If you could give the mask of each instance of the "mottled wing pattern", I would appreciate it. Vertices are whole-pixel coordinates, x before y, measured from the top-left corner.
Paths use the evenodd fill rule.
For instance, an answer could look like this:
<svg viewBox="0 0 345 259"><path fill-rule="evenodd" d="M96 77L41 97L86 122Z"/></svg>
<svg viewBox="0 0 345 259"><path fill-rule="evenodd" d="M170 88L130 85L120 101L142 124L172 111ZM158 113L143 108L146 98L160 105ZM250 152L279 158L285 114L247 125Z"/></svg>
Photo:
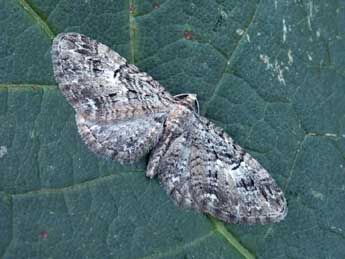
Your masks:
<svg viewBox="0 0 345 259"><path fill-rule="evenodd" d="M192 196L198 205L199 209L225 221L233 223L262 223L277 222L284 218L287 212L287 205L282 191L277 185L273 179L258 161L236 144L233 141L222 129L215 127L213 123L209 122L206 118L201 117L196 120L192 141L190 161L191 179L191 190Z"/></svg>
<svg viewBox="0 0 345 259"><path fill-rule="evenodd" d="M198 210L207 213L230 223L262 223L277 222L284 218L287 212L287 206L283 193L265 169L253 158L240 147L223 131L204 118L195 113L196 96L191 93L173 97L148 75L140 71L136 66L128 64L124 58L106 46L81 34L73 33L59 34L53 41L52 54L55 77L63 94L76 110L76 119L79 132L90 149L120 162L133 162L152 150L146 174L149 177L157 176L169 194L178 205Z"/></svg>
<svg viewBox="0 0 345 259"><path fill-rule="evenodd" d="M136 66L127 63L127 61L117 53L103 44L77 33L61 33L54 39L52 49L52 54L54 73L56 79L62 92L78 113L82 114L84 118L100 121L102 120L107 121L115 119L124 119L130 117L142 116L157 111L168 110L168 106L171 104L172 98L157 81L153 80L151 76L139 70Z"/></svg>
<svg viewBox="0 0 345 259"><path fill-rule="evenodd" d="M87 120L80 114L75 115L79 132L82 138L91 150L101 155L104 155L114 160L116 160L122 163L132 163L151 151L158 141L163 132L163 123L166 117L166 113L156 113L143 118L137 118L119 121L108 122L106 123Z"/></svg>
<svg viewBox="0 0 345 259"><path fill-rule="evenodd" d="M280 189L265 169L252 157L237 145L233 141L223 130L218 128L206 119L195 114L186 112L183 119L175 120L167 118L174 127L185 129L165 137L165 141L161 141L152 153L148 172L149 176L157 175L170 195L179 206L190 207L209 214L230 223L264 223L277 222L284 218L287 212L286 201ZM162 157L158 163L155 159L157 155Z"/></svg>
<svg viewBox="0 0 345 259"><path fill-rule="evenodd" d="M61 33L54 39L52 49L53 66L55 77L63 94L75 109L77 113L76 118L79 131L83 139L93 151L105 155L121 162L131 162L139 158L152 149L162 133L163 129L163 122L170 105L172 105L173 99L168 92L147 74L139 71L136 66L128 64L126 60L108 47L83 35L76 33Z"/></svg>

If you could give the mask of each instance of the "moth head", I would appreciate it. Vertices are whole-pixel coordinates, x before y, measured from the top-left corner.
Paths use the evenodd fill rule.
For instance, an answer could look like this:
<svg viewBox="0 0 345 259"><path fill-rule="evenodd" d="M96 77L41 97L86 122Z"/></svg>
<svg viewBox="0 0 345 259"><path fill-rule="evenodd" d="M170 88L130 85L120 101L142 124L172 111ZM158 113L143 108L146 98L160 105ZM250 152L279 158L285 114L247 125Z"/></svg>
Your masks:
<svg viewBox="0 0 345 259"><path fill-rule="evenodd" d="M186 93L182 93L184 94L179 94L174 96L174 99L180 103L181 103L184 105L189 107L193 110L199 114L199 104L197 99L197 95L196 94Z"/></svg>

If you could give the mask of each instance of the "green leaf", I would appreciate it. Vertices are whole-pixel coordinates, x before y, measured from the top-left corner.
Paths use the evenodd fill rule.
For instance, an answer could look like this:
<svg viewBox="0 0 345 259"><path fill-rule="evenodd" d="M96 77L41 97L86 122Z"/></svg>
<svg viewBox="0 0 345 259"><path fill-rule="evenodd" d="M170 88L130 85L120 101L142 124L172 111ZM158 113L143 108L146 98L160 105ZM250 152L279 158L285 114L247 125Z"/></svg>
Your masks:
<svg viewBox="0 0 345 259"><path fill-rule="evenodd" d="M239 0L196 1L82 0L0 0L0 258L314 258L344 258L345 223L344 219L345 175L345 5L342 1L301 0L297 1ZM289 211L286 220L278 224L260 226L228 225L195 212L175 207L156 180L148 180L145 176L145 159L132 166L123 166L96 156L86 148L78 135L74 120L74 112L58 90L53 76L50 53L52 37L63 30L83 33L108 45L155 78L173 94L187 92L198 93L202 113L223 128L260 161L284 189L288 200Z"/></svg>

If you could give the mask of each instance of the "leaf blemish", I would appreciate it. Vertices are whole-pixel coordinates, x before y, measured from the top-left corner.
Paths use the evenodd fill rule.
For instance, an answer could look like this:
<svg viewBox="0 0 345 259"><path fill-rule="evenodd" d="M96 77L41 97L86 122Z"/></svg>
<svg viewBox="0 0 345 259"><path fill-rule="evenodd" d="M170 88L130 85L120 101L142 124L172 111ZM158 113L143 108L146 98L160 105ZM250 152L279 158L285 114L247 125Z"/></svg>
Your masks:
<svg viewBox="0 0 345 259"><path fill-rule="evenodd" d="M0 146L0 158L4 157L7 153L7 147L5 146Z"/></svg>
<svg viewBox="0 0 345 259"><path fill-rule="evenodd" d="M242 36L244 32L244 30L239 28L239 29L236 30L236 33L240 36Z"/></svg>
<svg viewBox="0 0 345 259"><path fill-rule="evenodd" d="M317 199L322 200L324 199L324 195L321 193L317 191L313 190L311 190L311 193L313 197Z"/></svg>
<svg viewBox="0 0 345 259"><path fill-rule="evenodd" d="M278 80L281 84L286 85L286 82L284 76L284 71L288 71L289 69L286 65L285 67L283 62L281 62L279 63L277 59L272 63L271 64L270 59L267 55L263 54L260 54L260 59L265 65L266 63L266 70L268 70L272 72L272 76L277 77Z"/></svg>
<svg viewBox="0 0 345 259"><path fill-rule="evenodd" d="M130 4L129 8L129 12L133 15L135 11L136 8L135 7L133 4Z"/></svg>
<svg viewBox="0 0 345 259"><path fill-rule="evenodd" d="M312 31L311 20L313 16L313 3L311 0L308 4L308 10L307 21L309 30Z"/></svg>
<svg viewBox="0 0 345 259"><path fill-rule="evenodd" d="M184 38L187 40L192 40L193 36L193 35L192 31L184 31Z"/></svg>
<svg viewBox="0 0 345 259"><path fill-rule="evenodd" d="M287 34L287 28L285 19L281 20L283 21L283 42L285 43L286 42Z"/></svg>
<svg viewBox="0 0 345 259"><path fill-rule="evenodd" d="M313 59L309 52L307 52L307 54L309 61L312 61Z"/></svg>
<svg viewBox="0 0 345 259"><path fill-rule="evenodd" d="M292 51L290 48L288 51L288 64L291 65L292 65L294 60L293 61Z"/></svg>
<svg viewBox="0 0 345 259"><path fill-rule="evenodd" d="M48 233L45 229L44 231L41 231L39 235L42 239L47 239L48 237Z"/></svg>
<svg viewBox="0 0 345 259"><path fill-rule="evenodd" d="M320 29L319 28L316 32L316 36L319 38L321 35Z"/></svg>

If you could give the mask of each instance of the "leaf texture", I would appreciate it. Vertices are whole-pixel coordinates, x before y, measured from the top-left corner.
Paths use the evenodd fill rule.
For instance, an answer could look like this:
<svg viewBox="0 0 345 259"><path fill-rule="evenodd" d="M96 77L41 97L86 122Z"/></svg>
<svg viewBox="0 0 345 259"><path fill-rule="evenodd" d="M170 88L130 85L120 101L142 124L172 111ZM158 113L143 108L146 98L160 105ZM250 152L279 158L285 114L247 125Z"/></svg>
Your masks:
<svg viewBox="0 0 345 259"><path fill-rule="evenodd" d="M0 258L345 258L344 241L345 153L345 4L340 1L276 1L260 0L203 1L67 0L0 0ZM52 37L62 31L73 31L85 34L106 44L156 79L173 94L188 92L197 94L201 108L201 113L223 128L241 145L256 157L284 189L288 200L289 214L282 223L262 226L227 225L194 212L176 208L156 180L145 179L146 159L132 166L123 166L96 156L85 147L77 133L73 111L58 90L53 76L50 52Z"/></svg>

